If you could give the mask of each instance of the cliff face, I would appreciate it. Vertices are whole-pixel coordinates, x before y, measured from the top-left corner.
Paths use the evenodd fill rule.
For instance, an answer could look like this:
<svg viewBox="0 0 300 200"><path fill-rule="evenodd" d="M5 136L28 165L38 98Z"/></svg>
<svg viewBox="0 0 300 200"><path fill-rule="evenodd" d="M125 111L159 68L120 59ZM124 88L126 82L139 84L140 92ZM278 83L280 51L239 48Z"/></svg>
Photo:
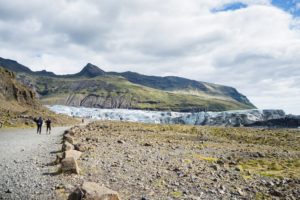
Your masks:
<svg viewBox="0 0 300 200"><path fill-rule="evenodd" d="M41 106L36 97L34 92L27 87L21 84L17 81L15 79L15 75L14 73L4 69L0 68L0 99L9 103L10 104L18 105L21 107L33 107L31 108L39 107ZM8 107L3 107L3 103L2 105L2 109L8 109ZM9 109L14 109L14 107L13 107Z"/></svg>
<svg viewBox="0 0 300 200"><path fill-rule="evenodd" d="M6 126L10 127L21 126L33 126L34 124L33 118L40 116L44 118L50 118L54 123L59 124L70 124L74 122L72 118L65 116L60 116L50 111L46 108L42 106L35 94L35 92L28 87L22 84L15 79L15 74L12 72L7 70L0 67L0 124Z"/></svg>

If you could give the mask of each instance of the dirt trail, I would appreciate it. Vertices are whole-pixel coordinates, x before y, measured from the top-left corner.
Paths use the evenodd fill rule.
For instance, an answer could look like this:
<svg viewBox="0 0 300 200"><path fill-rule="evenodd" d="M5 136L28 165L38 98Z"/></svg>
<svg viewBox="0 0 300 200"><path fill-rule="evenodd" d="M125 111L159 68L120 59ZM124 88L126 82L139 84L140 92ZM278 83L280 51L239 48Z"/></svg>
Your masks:
<svg viewBox="0 0 300 200"><path fill-rule="evenodd" d="M57 166L51 165L51 161L55 161L55 153L61 149L60 141L63 133L68 127L57 127L52 130L51 135L45 135L45 128L42 135L36 134L36 129L0 129L0 199L55 199L55 191L54 193L55 186L60 182L53 176L57 170Z"/></svg>

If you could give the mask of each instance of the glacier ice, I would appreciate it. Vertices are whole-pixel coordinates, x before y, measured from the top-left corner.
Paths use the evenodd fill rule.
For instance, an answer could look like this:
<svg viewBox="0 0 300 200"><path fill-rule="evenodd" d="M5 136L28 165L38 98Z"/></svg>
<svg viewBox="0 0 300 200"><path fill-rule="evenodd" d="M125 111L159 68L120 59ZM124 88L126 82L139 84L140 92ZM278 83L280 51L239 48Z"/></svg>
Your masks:
<svg viewBox="0 0 300 200"><path fill-rule="evenodd" d="M178 124L201 125L228 126L234 126L247 125L252 124L256 122L266 121L276 119L282 119L286 116L284 110L260 110L256 109L250 110L226 111L222 112L207 112L185 113L176 112L160 111L133 110L127 109L103 109L97 108L75 107L59 105L48 106L49 109L57 113L72 116L84 118L89 118L97 120L115 120L120 121L141 122L145 123L168 124Z"/></svg>

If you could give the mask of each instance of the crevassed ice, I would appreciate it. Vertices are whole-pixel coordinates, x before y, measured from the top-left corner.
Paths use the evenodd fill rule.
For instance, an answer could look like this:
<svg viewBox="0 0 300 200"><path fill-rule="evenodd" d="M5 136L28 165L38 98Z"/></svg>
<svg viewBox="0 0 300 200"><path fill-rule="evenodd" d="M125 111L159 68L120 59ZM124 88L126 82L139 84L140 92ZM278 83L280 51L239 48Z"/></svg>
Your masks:
<svg viewBox="0 0 300 200"><path fill-rule="evenodd" d="M227 111L223 112L208 112L186 113L175 112L159 111L132 110L124 109L105 109L95 108L75 107L59 105L55 105L51 106L48 106L49 109L57 113L72 116L84 118L88 118L100 120L113 120L122 121L141 122L148 123L171 124L179 124L202 125L227 125L246 124L250 124L258 121L262 121L272 119L277 119L286 117L284 111L280 110L259 110L255 109L251 110Z"/></svg>

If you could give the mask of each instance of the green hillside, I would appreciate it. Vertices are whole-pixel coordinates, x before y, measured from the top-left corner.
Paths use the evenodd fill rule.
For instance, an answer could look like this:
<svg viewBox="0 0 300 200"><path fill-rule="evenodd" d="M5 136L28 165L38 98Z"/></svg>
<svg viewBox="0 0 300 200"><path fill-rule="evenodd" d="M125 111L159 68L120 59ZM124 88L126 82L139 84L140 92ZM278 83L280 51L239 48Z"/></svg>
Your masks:
<svg viewBox="0 0 300 200"><path fill-rule="evenodd" d="M204 93L192 94L184 94L180 92L170 92L143 86L129 82L129 81L122 77L114 76L100 76L93 78L68 78L48 77L32 76L19 74L19 79L34 86L41 99L42 103L50 105L55 104L59 104L75 106L80 106L104 108L125 108L138 109L161 110L184 111L190 111L209 110L214 111L240 109L246 109L253 108L252 106L243 104L232 99L221 96L213 95L209 95Z"/></svg>

